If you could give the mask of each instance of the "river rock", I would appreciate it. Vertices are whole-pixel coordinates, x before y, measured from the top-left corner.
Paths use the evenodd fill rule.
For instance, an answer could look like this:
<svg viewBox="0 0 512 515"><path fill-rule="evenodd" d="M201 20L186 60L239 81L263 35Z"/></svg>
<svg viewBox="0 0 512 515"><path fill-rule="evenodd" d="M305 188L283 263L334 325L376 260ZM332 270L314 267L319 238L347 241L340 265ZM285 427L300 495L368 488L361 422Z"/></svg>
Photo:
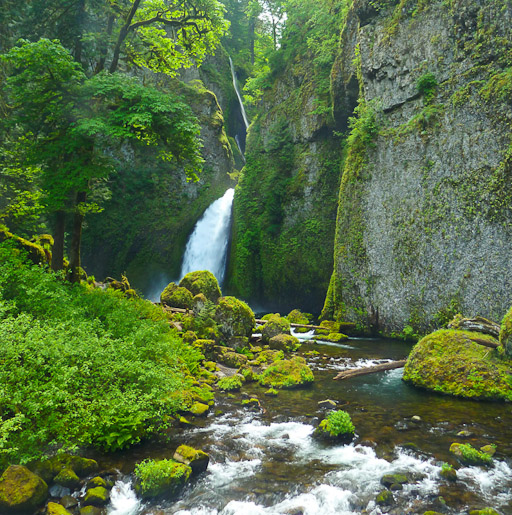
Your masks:
<svg viewBox="0 0 512 515"><path fill-rule="evenodd" d="M512 360L504 356L499 356L497 351L489 349L472 341L476 333L468 331L450 330L440 330L428 335L415 345L408 358L404 368L403 380L415 386L438 392L466 398L493 400L505 400L512 401L512 386L509 379L509 372L512 367ZM479 339L497 343L491 335L479 334ZM490 352L494 357L489 360Z"/></svg>
<svg viewBox="0 0 512 515"><path fill-rule="evenodd" d="M209 271L196 271L186 274L178 285L187 289L195 296L201 293L204 294L207 299L215 303L221 296L221 291L217 280L213 274Z"/></svg>
<svg viewBox="0 0 512 515"><path fill-rule="evenodd" d="M261 338L263 343L268 344L271 338L279 334L290 334L290 324L288 320L282 317L277 314L273 314L268 317L265 325L262 329L261 334L262 334Z"/></svg>
<svg viewBox="0 0 512 515"><path fill-rule="evenodd" d="M206 296L202 293L199 293L193 297L192 308L195 316L196 316L202 311L206 304L207 300Z"/></svg>
<svg viewBox="0 0 512 515"><path fill-rule="evenodd" d="M60 504L66 508L66 509L71 508L78 506L78 500L74 497L70 495L64 495L60 500Z"/></svg>
<svg viewBox="0 0 512 515"><path fill-rule="evenodd" d="M192 447L185 445L180 445L176 450L174 454L173 459L179 462L189 466L192 470L192 474L197 474L203 472L207 469L209 462L209 458L208 454L201 450L196 449Z"/></svg>
<svg viewBox="0 0 512 515"><path fill-rule="evenodd" d="M276 350L281 350L285 352L292 352L297 350L301 346L299 339L294 336L290 334L279 334L270 338L269 343L270 348Z"/></svg>
<svg viewBox="0 0 512 515"><path fill-rule="evenodd" d="M207 415L209 411L209 406L206 404L199 402L194 402L189 410L190 413L196 416L207 416Z"/></svg>
<svg viewBox="0 0 512 515"><path fill-rule="evenodd" d="M26 467L18 465L10 465L4 472L0 478L0 507L3 513L7 514L21 512L32 513L45 502L48 494L48 489L47 485L43 479L32 472Z"/></svg>
<svg viewBox="0 0 512 515"><path fill-rule="evenodd" d="M96 476L88 481L87 484L87 488L89 489L93 488L98 487L108 488L108 484L106 480L100 476Z"/></svg>
<svg viewBox="0 0 512 515"><path fill-rule="evenodd" d="M389 488L394 484L404 484L408 483L408 477L403 474L398 473L394 474L388 474L381 477L380 483L384 486L388 488Z"/></svg>
<svg viewBox="0 0 512 515"><path fill-rule="evenodd" d="M307 364L304 358L296 356L288 360L279 360L265 369L260 376L259 381L261 385L275 388L296 388L310 385L314 381L314 377L313 373Z"/></svg>
<svg viewBox="0 0 512 515"><path fill-rule="evenodd" d="M162 292L160 298L161 303L171 307L179 308L184 309L192 309L193 305L193 296L191 292L186 288L177 285L172 281Z"/></svg>
<svg viewBox="0 0 512 515"><path fill-rule="evenodd" d="M495 455L496 451L496 446L494 445L485 445L480 448L480 451L492 457Z"/></svg>
<svg viewBox="0 0 512 515"><path fill-rule="evenodd" d="M392 492L388 490L383 490L376 496L376 500L375 501L377 505L382 506L388 506L393 504L394 500Z"/></svg>
<svg viewBox="0 0 512 515"><path fill-rule="evenodd" d="M53 502L49 502L47 508L46 514L49 515L71 515L71 511L70 513L65 507L60 504Z"/></svg>
<svg viewBox="0 0 512 515"><path fill-rule="evenodd" d="M89 505L98 506L102 506L107 504L109 500L110 496L109 491L105 487L99 486L87 490L83 503L85 506Z"/></svg>
<svg viewBox="0 0 512 515"><path fill-rule="evenodd" d="M34 463L31 467L32 471L41 477L47 482L51 482L56 475L62 470L67 468L73 470L78 477L82 478L94 472L99 469L98 463L94 460L68 454L60 454L43 461Z"/></svg>
<svg viewBox="0 0 512 515"><path fill-rule="evenodd" d="M494 509L489 507L490 508L486 508L477 510L471 510L469 511L469 515L502 515Z"/></svg>
<svg viewBox="0 0 512 515"><path fill-rule="evenodd" d="M475 449L469 444L452 443L449 450L453 454L458 458L460 462L466 465L490 465L492 462L492 457L484 452L479 451Z"/></svg>
<svg viewBox="0 0 512 515"><path fill-rule="evenodd" d="M80 483L80 479L72 469L66 468L60 471L54 479L54 482L62 486L72 489L74 489L78 487Z"/></svg>
<svg viewBox="0 0 512 515"><path fill-rule="evenodd" d="M80 515L105 515L106 511L105 509L100 508L96 506L85 506L80 508Z"/></svg>
<svg viewBox="0 0 512 515"><path fill-rule="evenodd" d="M219 350L219 345L215 349L217 353L217 360L221 363L228 367L237 369L243 365L247 364L248 358L246 355L234 352L228 347L221 347L222 350Z"/></svg>
<svg viewBox="0 0 512 515"><path fill-rule="evenodd" d="M215 321L218 325L219 331L223 339L229 346L234 347L239 346L239 338L250 338L255 326L255 316L251 309L246 303L231 296L228 296L219 298L215 313Z"/></svg>

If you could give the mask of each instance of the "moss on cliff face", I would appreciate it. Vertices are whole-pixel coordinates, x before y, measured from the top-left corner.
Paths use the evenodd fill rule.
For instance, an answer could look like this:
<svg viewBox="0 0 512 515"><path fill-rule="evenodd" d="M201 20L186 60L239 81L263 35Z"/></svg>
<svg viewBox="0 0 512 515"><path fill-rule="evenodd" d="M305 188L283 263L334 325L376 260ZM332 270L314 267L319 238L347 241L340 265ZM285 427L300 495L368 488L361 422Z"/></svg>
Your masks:
<svg viewBox="0 0 512 515"><path fill-rule="evenodd" d="M324 308L324 317L350 320L369 330L373 328L388 334L401 331L406 325L423 334L433 329L436 320L455 300L462 310L497 319L507 310L512 280L512 215L509 183L512 178L511 137L512 111L510 106L512 51L512 13L507 2L500 0L478 3L467 0L459 2L402 0L392 2L356 2L349 14L332 74L332 90L336 125L342 124L348 115L343 110L358 84L361 106L374 106L378 126L370 145L358 146L354 131L364 122L365 111L360 111L352 127L339 201L333 273Z"/></svg>
<svg viewBox="0 0 512 515"><path fill-rule="evenodd" d="M512 368L512 360L504 356L503 352L492 350L476 343L472 339L477 338L497 343L495 339L491 336L473 332L454 330L439 330L425 337L414 347L405 366L403 380L416 386L437 392L466 398L492 400L503 400L512 401L512 381L510 372Z"/></svg>

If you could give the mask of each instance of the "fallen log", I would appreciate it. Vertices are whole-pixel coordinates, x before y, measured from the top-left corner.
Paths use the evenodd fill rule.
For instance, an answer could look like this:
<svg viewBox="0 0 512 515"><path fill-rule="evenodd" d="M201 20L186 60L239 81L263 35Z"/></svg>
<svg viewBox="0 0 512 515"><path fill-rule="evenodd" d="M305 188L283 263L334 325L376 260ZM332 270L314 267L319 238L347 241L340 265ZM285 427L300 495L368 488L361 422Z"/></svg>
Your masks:
<svg viewBox="0 0 512 515"><path fill-rule="evenodd" d="M500 325L495 322L489 320L479 316L472 318L464 318L458 315L447 325L449 329L465 330L479 333L488 334L496 338L499 338L500 329Z"/></svg>
<svg viewBox="0 0 512 515"><path fill-rule="evenodd" d="M290 323L291 328L292 327L301 328L316 329L320 329L325 330L326 328L321 326L313 325L309 325L294 323ZM266 324L267 320L257 319L254 321L259 324Z"/></svg>
<svg viewBox="0 0 512 515"><path fill-rule="evenodd" d="M367 367L359 369L352 369L343 371L337 374L334 378L334 380L339 380L348 379L353 377L375 373L383 371L395 369L404 367L407 360L403 359L405 360L394 361L370 367Z"/></svg>
<svg viewBox="0 0 512 515"><path fill-rule="evenodd" d="M477 338L470 338L470 342L471 341L480 345L494 349L498 348L500 346L498 343L491 341L483 339Z"/></svg>

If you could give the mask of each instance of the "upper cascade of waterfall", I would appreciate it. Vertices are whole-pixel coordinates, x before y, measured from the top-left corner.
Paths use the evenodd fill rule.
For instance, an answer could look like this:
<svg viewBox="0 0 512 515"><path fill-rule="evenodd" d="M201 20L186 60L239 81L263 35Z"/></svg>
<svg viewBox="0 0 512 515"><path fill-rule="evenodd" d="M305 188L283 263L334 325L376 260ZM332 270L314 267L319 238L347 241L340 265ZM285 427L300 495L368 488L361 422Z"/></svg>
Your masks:
<svg viewBox="0 0 512 515"><path fill-rule="evenodd" d="M224 279L227 257L232 206L234 195L234 188L229 188L222 197L213 202L205 211L195 227L187 243L183 260L181 272L183 278L187 273L198 270L210 270L215 276L221 285Z"/></svg>
<svg viewBox="0 0 512 515"><path fill-rule="evenodd" d="M229 57L229 60L231 69L233 84L239 103L241 112L244 122L246 130L247 130L249 126L249 122L245 111L241 96L238 88L236 74L233 63L231 57Z"/></svg>

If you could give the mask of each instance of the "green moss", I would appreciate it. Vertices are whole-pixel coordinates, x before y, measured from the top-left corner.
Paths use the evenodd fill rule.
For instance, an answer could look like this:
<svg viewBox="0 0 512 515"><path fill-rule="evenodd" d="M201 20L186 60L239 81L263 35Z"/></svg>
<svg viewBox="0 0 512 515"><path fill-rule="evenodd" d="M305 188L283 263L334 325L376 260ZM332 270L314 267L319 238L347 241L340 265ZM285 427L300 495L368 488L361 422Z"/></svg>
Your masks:
<svg viewBox="0 0 512 515"><path fill-rule="evenodd" d="M501 515L500 513L493 508L488 507L480 510L471 510L469 511L469 515Z"/></svg>
<svg viewBox="0 0 512 515"><path fill-rule="evenodd" d="M54 477L54 482L65 487L74 488L78 486L80 482L79 478L73 470L69 469L63 469Z"/></svg>
<svg viewBox="0 0 512 515"><path fill-rule="evenodd" d="M229 343L233 337L251 337L255 324L255 317L250 307L244 302L230 296L219 298L215 313L215 320L218 325L221 336Z"/></svg>
<svg viewBox="0 0 512 515"><path fill-rule="evenodd" d="M273 388L270 388L264 392L264 395L272 397L274 397L278 395L278 391Z"/></svg>
<svg viewBox="0 0 512 515"><path fill-rule="evenodd" d="M286 316L287 320L291 323L307 325L311 323L311 315L302 313L299 309L294 309Z"/></svg>
<svg viewBox="0 0 512 515"><path fill-rule="evenodd" d="M158 461L150 460L146 460L136 465L135 469L136 485L136 490L144 498L156 497L164 494L169 497L176 496L189 479L192 471L190 467L174 460L167 459Z"/></svg>
<svg viewBox="0 0 512 515"><path fill-rule="evenodd" d="M217 386L220 389L224 391L239 391L242 386L242 380L240 376L234 375L235 376L227 377L223 378L218 381Z"/></svg>
<svg viewBox="0 0 512 515"><path fill-rule="evenodd" d="M300 357L295 357L288 360L279 360L265 369L259 377L259 381L261 385L279 389L284 388L295 388L310 385L314 380L314 376L311 370L306 363L305 359Z"/></svg>
<svg viewBox="0 0 512 515"><path fill-rule="evenodd" d="M189 410L193 415L198 416L207 416L209 410L209 406L205 404L199 402L195 402L190 408Z"/></svg>
<svg viewBox="0 0 512 515"><path fill-rule="evenodd" d="M512 309L511 307L505 315L502 321L500 330L499 339L500 343L504 348L508 356L512 356Z"/></svg>
<svg viewBox="0 0 512 515"><path fill-rule="evenodd" d="M478 450L474 448L469 444L465 444L453 443L450 447L450 452L454 454L463 464L468 465L490 465L492 462L492 457L488 454L484 452Z"/></svg>
<svg viewBox="0 0 512 515"><path fill-rule="evenodd" d="M209 271L195 271L189 273L180 281L179 286L187 289L191 292L193 296L203 293L207 299L213 302L217 302L221 294L220 288L217 280L213 274Z"/></svg>
<svg viewBox="0 0 512 515"><path fill-rule="evenodd" d="M292 352L297 350L301 346L300 341L296 337L289 334L279 334L269 339L269 345L271 349L280 350L287 352Z"/></svg>
<svg viewBox="0 0 512 515"><path fill-rule="evenodd" d="M186 288L179 286L172 282L163 290L161 294L160 299L162 303L172 307L187 309L191 309L193 306L193 296L191 292Z"/></svg>
<svg viewBox="0 0 512 515"><path fill-rule="evenodd" d="M388 490L384 490L378 494L375 501L377 505L382 506L387 506L393 504L394 499L393 496L392 492Z"/></svg>
<svg viewBox="0 0 512 515"><path fill-rule="evenodd" d="M497 352L471 341L475 337L497 343L491 336L467 331L449 330L440 330L426 336L413 348L405 365L403 379L411 384L437 392L457 396L476 399L497 400L505 400L512 401L512 388L509 372L512 366L512 361L502 356Z"/></svg>
<svg viewBox="0 0 512 515"><path fill-rule="evenodd" d="M46 515L71 515L71 514L65 507L60 504L53 502L49 502L47 506L47 510Z"/></svg>
<svg viewBox="0 0 512 515"><path fill-rule="evenodd" d="M99 486L87 490L83 503L86 505L97 505L101 506L107 504L110 496L108 490L103 487Z"/></svg>
<svg viewBox="0 0 512 515"><path fill-rule="evenodd" d="M270 316L267 321L261 332L262 336L261 338L263 343L269 343L270 339L275 336L281 334L290 334L290 329L291 327L289 321L285 318L276 314Z"/></svg>
<svg viewBox="0 0 512 515"><path fill-rule="evenodd" d="M330 412L326 418L321 421L315 432L315 436L326 436L337 439L350 441L353 437L355 432L355 428L348 413L342 410Z"/></svg>
<svg viewBox="0 0 512 515"><path fill-rule="evenodd" d="M283 351L273 350L267 349L269 350L264 350L259 353L255 360L251 361L254 365L259 365L263 364L272 363L278 360L284 359L284 355Z"/></svg>
<svg viewBox="0 0 512 515"><path fill-rule="evenodd" d="M193 473L196 474L202 472L206 470L209 462L209 458L208 454L201 450L185 445L180 445L176 450L174 454L173 459L179 462L191 467Z"/></svg>
<svg viewBox="0 0 512 515"><path fill-rule="evenodd" d="M445 479L449 481L456 481L457 477L457 473L453 466L447 463L443 463L440 473L440 476Z"/></svg>
<svg viewBox="0 0 512 515"><path fill-rule="evenodd" d="M19 512L32 513L43 504L46 499L48 492L48 487L44 481L25 467L17 465L12 465L5 470L0 478L0 508L8 512Z"/></svg>

